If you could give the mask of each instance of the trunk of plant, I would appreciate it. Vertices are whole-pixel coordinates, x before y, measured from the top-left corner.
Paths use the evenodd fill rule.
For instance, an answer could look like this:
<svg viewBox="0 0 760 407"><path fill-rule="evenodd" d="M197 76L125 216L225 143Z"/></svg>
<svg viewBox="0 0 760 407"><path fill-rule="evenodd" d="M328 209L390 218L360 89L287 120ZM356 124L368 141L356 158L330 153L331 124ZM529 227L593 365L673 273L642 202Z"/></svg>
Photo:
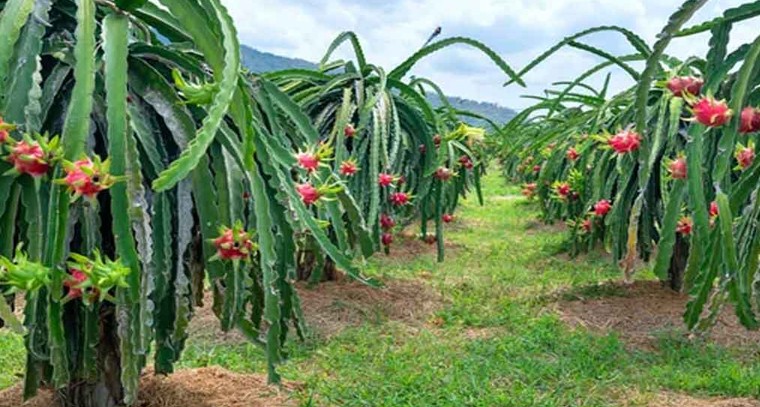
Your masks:
<svg viewBox="0 0 760 407"><path fill-rule="evenodd" d="M313 252L309 251L302 251L298 257L297 276L299 281L308 281L311 283L316 283L326 281L337 281L342 277L338 270L334 261L330 258L326 257L320 270L320 263Z"/></svg>
<svg viewBox="0 0 760 407"><path fill-rule="evenodd" d="M670 266L668 273L668 284L671 289L679 292L682 290L684 282L684 274L687 263L689 251L689 243L679 235L677 235Z"/></svg>
<svg viewBox="0 0 760 407"><path fill-rule="evenodd" d="M61 407L118 407L123 406L124 393L120 378L121 368L120 362L119 341L116 322L113 312L109 312L107 316L101 319L97 358L97 377L89 379L81 378L73 378L67 387L59 391L57 396ZM81 370L86 370L86 366Z"/></svg>
<svg viewBox="0 0 760 407"><path fill-rule="evenodd" d="M297 279L300 281L308 281L313 271L317 264L316 257L311 251L305 250L298 253L297 258Z"/></svg>
<svg viewBox="0 0 760 407"><path fill-rule="evenodd" d="M338 281L341 277L339 273L335 263L332 259L328 257L325 262L323 276L323 281Z"/></svg>

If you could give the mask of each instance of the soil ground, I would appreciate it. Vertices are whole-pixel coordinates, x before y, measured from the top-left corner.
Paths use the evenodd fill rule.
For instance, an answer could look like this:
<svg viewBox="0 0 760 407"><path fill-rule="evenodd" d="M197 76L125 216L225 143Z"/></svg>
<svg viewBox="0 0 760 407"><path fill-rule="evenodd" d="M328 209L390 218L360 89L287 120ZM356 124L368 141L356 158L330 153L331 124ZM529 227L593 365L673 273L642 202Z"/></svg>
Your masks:
<svg viewBox="0 0 760 407"><path fill-rule="evenodd" d="M298 385L286 381L281 387L269 386L264 375L252 374L235 374L218 367L181 370L169 376L155 376L147 372L141 380L141 390L136 407L282 407L299 405L289 395ZM16 385L0 393L0 407L54 407L56 404L50 391L41 391L39 395L27 403L22 403L22 390L20 385Z"/></svg>
<svg viewBox="0 0 760 407"><path fill-rule="evenodd" d="M748 330L741 326L731 307L723 307L714 327L701 336L689 333L683 322L683 315L688 299L687 295L674 292L655 281L638 281L631 285L620 283L610 283L600 286L598 290L607 291L612 295L599 298L578 298L572 301L562 301L557 304L557 309L563 320L572 326L581 326L603 333L615 332L627 343L633 346L653 349L660 338L665 335L699 339L724 346L751 347L760 343L760 332Z"/></svg>

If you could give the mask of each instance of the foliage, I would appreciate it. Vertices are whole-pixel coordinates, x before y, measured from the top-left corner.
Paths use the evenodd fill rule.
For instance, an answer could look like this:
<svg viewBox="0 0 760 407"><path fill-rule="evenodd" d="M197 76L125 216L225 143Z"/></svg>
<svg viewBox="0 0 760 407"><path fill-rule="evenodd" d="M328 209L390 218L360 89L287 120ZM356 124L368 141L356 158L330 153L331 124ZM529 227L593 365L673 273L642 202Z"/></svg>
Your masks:
<svg viewBox="0 0 760 407"><path fill-rule="evenodd" d="M651 349L633 349L613 328L608 335L581 328L571 329L549 309L559 294L590 300L605 297L601 300L612 305L628 293L613 281L620 273L601 250L569 261L561 251L565 240L556 227L546 227L534 221L540 207L520 199L516 187L506 185L494 170L483 178L484 207L474 199L463 200L459 213L460 219L446 236L459 249L443 263L436 263L434 250L425 251L411 260L405 256L372 258L363 272L389 282L390 289L411 280L445 296L441 309L422 321L397 320L383 312L389 305L381 304L355 309L355 303L335 301L335 308L365 316L359 326L351 326L329 339L316 338L305 343L290 343L291 357L281 368L283 375L305 384L295 396L305 405L385 405L496 406L614 406L651 404L653 395L675 392L706 399L718 396L760 397L760 360L745 357L753 346L743 349L724 348L701 340L686 340L682 328L657 332ZM239 372L261 372L266 362L252 345L233 345L208 338L191 338L180 365L190 367L217 365ZM640 273L636 279L653 279L652 273Z"/></svg>
<svg viewBox="0 0 760 407"><path fill-rule="evenodd" d="M360 252L366 256L379 249L383 241L387 251L394 226L380 222L382 217L400 220L395 229L419 218L421 226L420 239L437 243L439 260L443 260L443 217L455 210L459 197L470 190L479 188L479 178L485 168L481 158L483 141L477 130L461 125L458 112L448 104L435 111L422 95L425 87L442 94L436 84L421 78L413 78L406 84L398 77L389 77L382 68L367 63L356 35L348 31L338 36L324 57L319 72L295 69L263 74L262 80L270 81L285 92L300 106L309 118L301 118L300 122L313 121L317 132L303 132L301 137L292 137L288 144L298 151L313 155L324 144L335 151L327 167L308 174L326 182L329 178L329 165L335 175L347 161L360 168L356 174L341 176L345 189L336 197L344 206L349 204L348 212L344 213L333 202L326 202L324 208L318 208L319 217L331 223L330 237L341 251ZM321 279L323 266L328 259L317 252L298 256L306 259L301 265L313 283ZM330 61L331 53L345 41L351 41L357 61ZM359 221L353 230L342 229L336 221L347 215L356 217ZM454 177L443 179L434 175L441 168L456 173ZM428 46L433 51L443 47L437 42ZM434 224L435 232L428 232L428 223ZM405 62L410 68L416 60L410 59ZM305 248L314 247L315 243L307 243Z"/></svg>
<svg viewBox="0 0 760 407"><path fill-rule="evenodd" d="M442 216L454 210L459 196L475 185L484 168L478 154L482 130L460 126L452 109L433 110L412 81L409 85L373 66L315 71L285 71L266 77L242 72L235 26L220 1L161 0L161 6L145 1L45 0L8 0L0 13L0 81L3 85L0 100L0 147L3 159L0 163L0 284L7 294L23 289L26 301L23 325L12 317L8 303L0 302L0 314L10 327L24 332L28 352L25 375L25 397L32 397L42 384L56 389L65 403L78 406L134 404L141 372L152 356L156 374L170 374L184 349L194 308L202 304L207 284L222 331L237 329L265 351L270 380L280 380L275 366L288 356L282 346L292 329L302 338L306 328L294 286L302 253L309 253L366 283L378 284L360 275L353 258L368 257L380 249L379 214L390 210L389 189L380 191L377 181L380 171L393 171L397 190L408 194L396 200L396 210L408 223L421 215L424 232L428 220L435 221L440 259L443 255ZM439 167L464 167L451 181L434 178ZM356 175L341 174L340 164L352 156L358 166ZM353 140L348 142L344 126L350 122L357 124ZM433 133L442 132L441 154L435 152ZM420 56L405 61L407 71ZM427 53L444 48L436 42ZM509 73L506 63L493 57Z"/></svg>
<svg viewBox="0 0 760 407"><path fill-rule="evenodd" d="M616 27L602 27L585 31L562 42L521 71L521 75L564 45L571 45L587 33L605 30L622 32L630 40L636 52L622 56L604 55L606 60L571 82L562 82L505 126L499 145L506 175L535 185L545 221L568 221L575 253L602 242L621 263L627 278L631 278L637 258L653 260L655 273L674 288L687 290L692 295L684 318L690 327L710 325L723 305L731 302L744 326L757 328L755 314L758 310L757 257L758 252L756 187L760 172L753 152L744 147L757 141L757 129L742 120L740 111L760 103L758 65L760 38L728 52L728 38L735 21L753 17L751 3L730 10L709 23L710 47L706 56L679 60L664 53L671 39L704 30L683 27L704 1L686 1L673 15L651 48L634 35ZM643 71L632 72L637 85L613 96L608 91L609 76L600 90L584 83L589 76L611 65L637 60L646 61ZM552 195L552 183L565 180L576 170L584 177L568 201ZM595 203L603 199L612 201L612 211L604 217L590 213ZM631 149L624 148L626 131L635 132L640 138ZM687 176L683 177L673 163L685 157ZM727 106L711 100L727 99ZM725 114L730 107L734 116Z"/></svg>
<svg viewBox="0 0 760 407"><path fill-rule="evenodd" d="M446 100L441 100L439 95L430 93L425 95L432 107L437 108L447 105L459 112L461 120L472 126L487 126L488 122L479 118L470 116L471 113L487 118L498 124L503 124L510 120L516 113L514 110L494 103L477 101L455 96L445 96ZM243 65L252 72L262 74L274 71L297 69L317 70L318 64L295 58L290 58L257 50L241 44L241 60Z"/></svg>

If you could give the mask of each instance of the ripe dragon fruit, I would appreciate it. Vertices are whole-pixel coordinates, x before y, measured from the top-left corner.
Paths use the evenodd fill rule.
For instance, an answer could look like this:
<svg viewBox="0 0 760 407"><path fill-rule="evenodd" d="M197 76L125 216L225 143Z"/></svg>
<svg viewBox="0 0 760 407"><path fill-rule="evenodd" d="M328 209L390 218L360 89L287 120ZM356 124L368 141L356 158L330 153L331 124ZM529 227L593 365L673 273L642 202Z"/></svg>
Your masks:
<svg viewBox="0 0 760 407"><path fill-rule="evenodd" d="M594 204L593 209L595 215L599 217L603 217L610 211L612 206L610 202L606 199L602 199L600 200Z"/></svg>
<svg viewBox="0 0 760 407"><path fill-rule="evenodd" d="M437 239L435 235L430 233L428 233L423 237L423 241L427 244L431 245L435 243L436 243Z"/></svg>
<svg viewBox="0 0 760 407"><path fill-rule="evenodd" d="M403 192L395 192L390 195L389 199L391 203L395 206L401 206L405 205L409 203L410 197L407 193Z"/></svg>
<svg viewBox="0 0 760 407"><path fill-rule="evenodd" d="M320 163L320 159L318 155L313 153L305 152L301 152L296 155L296 158L299 166L303 169L310 173L316 171L318 168Z"/></svg>
<svg viewBox="0 0 760 407"><path fill-rule="evenodd" d="M72 163L64 161L63 165L66 175L62 180L56 180L57 183L66 185L73 194L75 200L79 195L92 200L98 193L111 187L117 180L108 173L109 164L107 160L102 163L97 156L95 163L89 158L85 158Z"/></svg>
<svg viewBox="0 0 760 407"><path fill-rule="evenodd" d="M607 139L609 146L618 154L626 154L635 151L639 148L641 140L641 136L633 130L624 130Z"/></svg>
<svg viewBox="0 0 760 407"><path fill-rule="evenodd" d="M740 123L739 132L743 134L753 133L760 131L760 108L746 107L741 111L740 118Z"/></svg>
<svg viewBox="0 0 760 407"><path fill-rule="evenodd" d="M435 178L444 182L449 180L453 174L453 171L446 167L439 167L434 174Z"/></svg>
<svg viewBox="0 0 760 407"><path fill-rule="evenodd" d="M589 218L585 218L581 224L581 231L584 233L589 233L592 231L593 223L591 219Z"/></svg>
<svg viewBox="0 0 760 407"><path fill-rule="evenodd" d="M474 166L474 164L468 155L462 155L458 160L461 166L466 169L472 169Z"/></svg>
<svg viewBox="0 0 760 407"><path fill-rule="evenodd" d="M522 195L523 195L528 198L532 198L535 194L535 191L537 187L537 183L528 183L523 186L522 192L521 190Z"/></svg>
<svg viewBox="0 0 760 407"><path fill-rule="evenodd" d="M566 154L566 158L571 161L574 161L578 159L580 155L574 147L570 147L567 151Z"/></svg>
<svg viewBox="0 0 760 407"><path fill-rule="evenodd" d="M347 160L342 162L339 168L339 171L341 175L347 176L351 176L355 174L358 170L357 163L353 160Z"/></svg>
<svg viewBox="0 0 760 407"><path fill-rule="evenodd" d="M81 298L84 303L89 305L97 301L110 301L115 303L116 299L110 294L117 287L129 287L126 278L132 271L119 260L114 261L102 256L96 248L88 257L75 253L69 253L70 260L66 262L70 273L63 285L69 289L67 297L63 299L64 303L76 298Z"/></svg>
<svg viewBox="0 0 760 407"><path fill-rule="evenodd" d="M717 217L719 214L719 209L716 201L713 201L710 203L709 212L710 217Z"/></svg>
<svg viewBox="0 0 760 407"><path fill-rule="evenodd" d="M311 146L306 149L295 154L296 162L297 166L305 170L310 175L321 167L323 163L331 159L334 151L333 147L327 141L322 141L315 146Z"/></svg>
<svg viewBox="0 0 760 407"><path fill-rule="evenodd" d="M88 277L85 273L80 270L71 268L69 271L69 277L63 281L63 285L68 289L67 299L71 300L76 299L82 297L83 292L83 288L80 286L84 283L88 281Z"/></svg>
<svg viewBox="0 0 760 407"><path fill-rule="evenodd" d="M223 260L238 260L246 258L254 251L254 244L250 238L250 234L241 229L243 227L236 227L234 228L226 228L222 229L220 236L214 239L213 243L216 248L218 257Z"/></svg>
<svg viewBox="0 0 760 407"><path fill-rule="evenodd" d="M677 97L681 97L685 94L694 95L698 95L704 83L702 79L697 78L690 76L683 76L681 77L672 77L667 83L667 88Z"/></svg>
<svg viewBox="0 0 760 407"><path fill-rule="evenodd" d="M1 117L0 118L0 145L10 141L10 142L14 141L10 138L9 130L14 130L16 126L8 123L5 123Z"/></svg>
<svg viewBox="0 0 760 407"><path fill-rule="evenodd" d="M386 233L388 232L381 234L381 241L384 246L390 246L393 242L393 235L390 233Z"/></svg>
<svg viewBox="0 0 760 407"><path fill-rule="evenodd" d="M683 236L687 236L691 234L692 228L692 219L689 217L683 216L678 222L676 228L676 232L682 235Z"/></svg>
<svg viewBox="0 0 760 407"><path fill-rule="evenodd" d="M380 224L382 229L385 230L389 230L395 227L396 223L394 219L390 216L386 214L381 214L380 219Z"/></svg>
<svg viewBox="0 0 760 407"><path fill-rule="evenodd" d="M534 173L539 173L541 170L541 166L539 165L534 165L533 170Z"/></svg>
<svg viewBox="0 0 760 407"><path fill-rule="evenodd" d="M670 175L673 179L685 179L687 176L687 168L686 157L681 156L670 162L668 166L668 170Z"/></svg>
<svg viewBox="0 0 760 407"><path fill-rule="evenodd" d="M425 154L426 152L426 148L425 144L420 144L418 147L418 152L419 150L420 154Z"/></svg>
<svg viewBox="0 0 760 407"><path fill-rule="evenodd" d="M564 199L568 197L571 192L571 188L569 184L565 182L560 182L562 183L557 183L555 186L555 191L559 197Z"/></svg>
<svg viewBox="0 0 760 407"><path fill-rule="evenodd" d="M27 174L33 177L41 177L47 174L51 166L51 157L44 150L40 143L36 141L23 140L16 143L10 149L10 153L6 159L13 165L16 172L20 174Z"/></svg>
<svg viewBox="0 0 760 407"><path fill-rule="evenodd" d="M302 202L306 205L309 206L315 203L320 199L321 195L319 191L312 184L307 183L296 185L296 189L298 193L301 197Z"/></svg>
<svg viewBox="0 0 760 407"><path fill-rule="evenodd" d="M354 128L352 124L347 124L344 128L344 133L345 137L349 138L353 138L354 137L356 133L356 129Z"/></svg>
<svg viewBox="0 0 760 407"><path fill-rule="evenodd" d="M386 173L380 173L378 177L378 184L382 187L387 187L393 184L395 178L393 175Z"/></svg>
<svg viewBox="0 0 760 407"><path fill-rule="evenodd" d="M441 141L442 143L442 138L439 134L435 134L433 137L433 142L436 148L440 147Z"/></svg>
<svg viewBox="0 0 760 407"><path fill-rule="evenodd" d="M454 220L454 216L451 214L443 214L442 217L442 221L445 223L450 223Z"/></svg>
<svg viewBox="0 0 760 407"><path fill-rule="evenodd" d="M736 149L735 153L735 157L738 163L738 169L743 170L749 168L752 164L755 158L754 143L750 142L748 146L744 147L743 145L739 144Z"/></svg>
<svg viewBox="0 0 760 407"><path fill-rule="evenodd" d="M692 109L694 116L693 120L695 120L701 124L710 127L720 127L729 121L734 113L732 111L728 106L725 100L718 101L712 97L704 97L695 103Z"/></svg>

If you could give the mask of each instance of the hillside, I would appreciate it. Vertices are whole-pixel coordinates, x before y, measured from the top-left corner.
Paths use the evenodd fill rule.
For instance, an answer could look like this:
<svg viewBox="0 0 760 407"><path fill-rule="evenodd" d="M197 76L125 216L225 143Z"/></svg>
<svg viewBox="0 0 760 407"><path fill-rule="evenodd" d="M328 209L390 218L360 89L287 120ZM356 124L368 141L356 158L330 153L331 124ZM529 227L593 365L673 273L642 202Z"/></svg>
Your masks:
<svg viewBox="0 0 760 407"><path fill-rule="evenodd" d="M302 69L314 69L318 65L301 59L284 57L254 49L245 45L241 45L241 55L243 64L253 72L259 73L279 70L299 68Z"/></svg>
<svg viewBox="0 0 760 407"><path fill-rule="evenodd" d="M473 112L489 118L495 122L501 124L505 123L515 116L516 112L513 110L494 103L477 101L469 99L462 98L455 96L447 96L450 104L455 108L459 110L463 110ZM439 98L432 95L428 95L428 99L434 107L438 107L442 104ZM473 125L479 125L480 120L477 119L463 118L466 123Z"/></svg>
<svg viewBox="0 0 760 407"><path fill-rule="evenodd" d="M243 64L252 71L258 73L278 70L299 68L304 69L315 69L317 64L301 59L285 57L257 50L242 44L241 49ZM470 111L485 116L498 123L505 123L513 117L517 113L513 110L490 102L483 102L452 96L448 96L449 102L457 109ZM427 96L433 106L437 107L441 105L440 99L432 95ZM464 121L472 125L480 125L481 120L465 118Z"/></svg>

